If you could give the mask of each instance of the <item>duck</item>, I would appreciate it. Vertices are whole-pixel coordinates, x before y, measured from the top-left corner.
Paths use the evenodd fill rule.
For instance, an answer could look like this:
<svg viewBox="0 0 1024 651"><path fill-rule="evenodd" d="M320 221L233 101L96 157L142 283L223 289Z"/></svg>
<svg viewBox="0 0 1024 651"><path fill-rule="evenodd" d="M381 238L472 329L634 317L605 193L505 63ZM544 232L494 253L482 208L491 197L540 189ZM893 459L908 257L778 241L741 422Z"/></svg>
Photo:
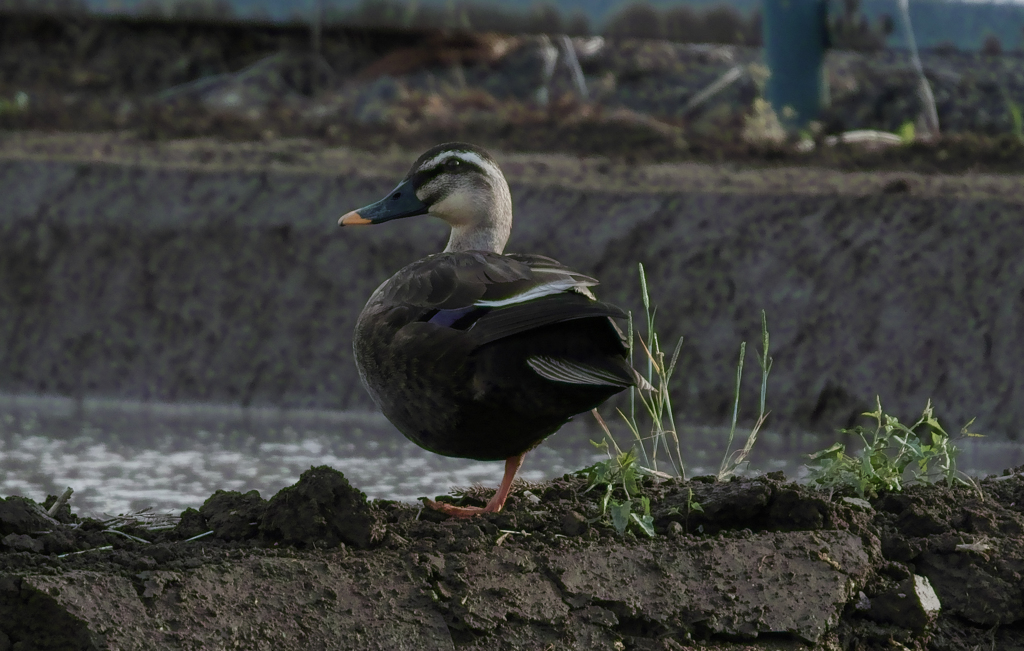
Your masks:
<svg viewBox="0 0 1024 651"><path fill-rule="evenodd" d="M437 145L420 155L403 180L383 199L343 215L338 222L343 227L375 225L427 214L451 226L446 249L405 266L374 290L356 321L353 337L354 360L364 387L385 417L414 444L440 455L506 463L501 485L484 507L455 505L423 498L427 507L461 519L502 510L526 454L576 415L593 410L610 397L632 386L643 387L644 379L629 365L629 343L617 323L628 316L621 308L597 300L592 289L599 281L543 255L504 252L513 222L511 190L500 168L488 151L471 144L456 142Z"/></svg>

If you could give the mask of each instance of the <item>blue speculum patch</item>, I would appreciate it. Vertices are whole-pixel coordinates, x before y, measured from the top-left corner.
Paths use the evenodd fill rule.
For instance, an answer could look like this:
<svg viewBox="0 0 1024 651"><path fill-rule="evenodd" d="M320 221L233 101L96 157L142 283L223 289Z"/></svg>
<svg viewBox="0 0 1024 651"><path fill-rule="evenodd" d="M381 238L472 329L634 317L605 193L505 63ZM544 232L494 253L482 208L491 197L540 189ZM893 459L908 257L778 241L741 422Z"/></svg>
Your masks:
<svg viewBox="0 0 1024 651"><path fill-rule="evenodd" d="M426 321L438 325L458 329L465 329L472 325L475 321L488 312L489 308L471 305L465 307L447 310L438 310Z"/></svg>

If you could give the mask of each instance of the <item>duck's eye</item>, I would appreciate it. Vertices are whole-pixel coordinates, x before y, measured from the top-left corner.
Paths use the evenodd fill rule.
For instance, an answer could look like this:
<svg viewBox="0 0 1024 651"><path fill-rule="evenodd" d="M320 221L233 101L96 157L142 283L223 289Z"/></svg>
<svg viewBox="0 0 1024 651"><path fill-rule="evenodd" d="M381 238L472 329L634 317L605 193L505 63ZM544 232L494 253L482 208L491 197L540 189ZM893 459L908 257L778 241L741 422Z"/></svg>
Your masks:
<svg viewBox="0 0 1024 651"><path fill-rule="evenodd" d="M450 158L445 163L446 168L452 170L460 168L461 161L456 158Z"/></svg>

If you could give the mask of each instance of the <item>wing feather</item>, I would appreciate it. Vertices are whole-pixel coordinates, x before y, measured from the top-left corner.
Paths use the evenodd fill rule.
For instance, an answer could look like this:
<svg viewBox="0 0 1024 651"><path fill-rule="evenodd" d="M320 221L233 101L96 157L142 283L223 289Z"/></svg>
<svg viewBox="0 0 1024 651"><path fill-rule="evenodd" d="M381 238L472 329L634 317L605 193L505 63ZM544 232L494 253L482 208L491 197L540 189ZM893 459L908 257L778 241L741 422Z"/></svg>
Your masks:
<svg viewBox="0 0 1024 651"><path fill-rule="evenodd" d="M595 300L589 288L597 284L596 280L543 256L518 254L503 255L487 252L469 251L435 254L405 268L383 286L373 300L398 310L412 309L420 315L412 320L429 323L431 327L452 328L465 331L469 336L465 344L475 347L547 325L579 319L601 317L624 319L627 315L618 308Z"/></svg>
<svg viewBox="0 0 1024 651"><path fill-rule="evenodd" d="M551 324L585 318L601 317L626 318L626 314L620 309L611 305L595 301L576 293L565 292L532 300L489 311L478 319L469 330L478 345L483 345L499 339Z"/></svg>
<svg viewBox="0 0 1024 651"><path fill-rule="evenodd" d="M634 384L631 378L627 379L602 368L569 360L553 358L548 356L534 356L527 359L527 365L540 376L553 381L571 384L586 385L612 386L625 388Z"/></svg>
<svg viewBox="0 0 1024 651"><path fill-rule="evenodd" d="M514 254L506 255L477 251L435 254L406 267L389 282L380 298L383 302L442 310L458 309L476 304L482 307L501 307L571 290L587 293L587 288L597 284L596 280L572 270L545 256Z"/></svg>

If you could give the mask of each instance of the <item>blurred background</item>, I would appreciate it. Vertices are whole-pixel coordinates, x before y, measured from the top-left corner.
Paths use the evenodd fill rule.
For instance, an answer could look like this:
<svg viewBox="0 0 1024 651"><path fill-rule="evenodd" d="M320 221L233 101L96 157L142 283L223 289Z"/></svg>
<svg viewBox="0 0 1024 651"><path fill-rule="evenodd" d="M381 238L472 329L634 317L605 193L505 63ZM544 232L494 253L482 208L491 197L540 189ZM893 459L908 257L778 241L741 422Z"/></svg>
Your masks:
<svg viewBox="0 0 1024 651"><path fill-rule="evenodd" d="M439 458L409 444L371 407L350 360L351 326L372 289L406 263L441 249L447 235L429 220L340 233L337 216L384 196L423 149L447 140L468 140L493 150L512 186L517 220L508 250L547 254L601 279L600 296L642 315L637 264L645 264L663 343L685 337L673 391L688 475L715 473L727 444L740 342L749 342L738 420L747 432L758 414L760 311L765 309L775 361L768 386L769 417L749 472L782 471L799 478L808 452L855 439L839 431L862 423L876 401L903 422L914 422L929 400L951 435L968 423L986 438L962 439L961 468L978 475L1024 464L1024 256L1024 3L870 0L596 2L161 0L0 0L0 495L22 494L39 500L72 485L75 507L91 512L196 507L215 489L277 491L311 465L332 464L372 497L411 500L475 482L496 484L500 465ZM604 435L582 415L529 456L522 476L535 482L570 472L602 457L589 442ZM603 410L617 437L629 438L614 409L628 406L621 398Z"/></svg>

